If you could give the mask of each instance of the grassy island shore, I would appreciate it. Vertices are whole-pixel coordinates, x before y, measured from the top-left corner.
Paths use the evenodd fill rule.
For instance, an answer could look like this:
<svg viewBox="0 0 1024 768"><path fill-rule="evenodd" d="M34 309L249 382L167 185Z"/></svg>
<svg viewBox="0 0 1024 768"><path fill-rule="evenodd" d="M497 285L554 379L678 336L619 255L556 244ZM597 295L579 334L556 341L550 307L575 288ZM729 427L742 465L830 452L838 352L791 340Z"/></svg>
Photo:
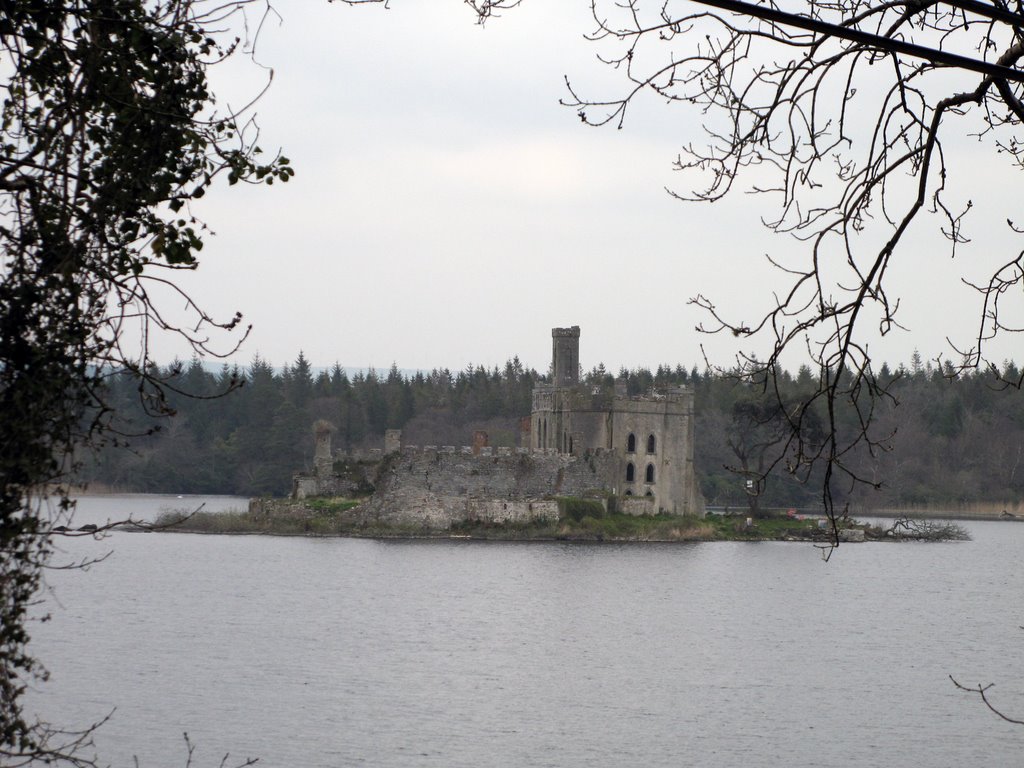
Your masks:
<svg viewBox="0 0 1024 768"><path fill-rule="evenodd" d="M360 501L347 499L311 499L286 515L254 515L248 512L192 513L182 510L167 511L158 518L156 530L195 533L330 536L373 538L422 538L520 541L639 542L768 541L795 541L827 543L831 538L831 529L823 518L781 515L755 519L709 513L703 518L667 515L639 516L608 514L601 516L564 517L558 520L498 523L463 521L443 530L418 524L396 524L362 518L357 514ZM954 522L901 519L890 525L870 525L848 519L841 524L842 541L953 540L969 539L965 530Z"/></svg>

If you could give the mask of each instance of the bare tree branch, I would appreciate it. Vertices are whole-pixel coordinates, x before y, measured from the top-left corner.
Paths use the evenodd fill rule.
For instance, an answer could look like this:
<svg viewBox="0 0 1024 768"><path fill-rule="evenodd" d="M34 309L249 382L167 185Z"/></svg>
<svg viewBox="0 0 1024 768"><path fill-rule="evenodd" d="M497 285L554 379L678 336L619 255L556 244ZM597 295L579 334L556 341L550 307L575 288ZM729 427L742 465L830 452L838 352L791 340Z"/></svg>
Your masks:
<svg viewBox="0 0 1024 768"><path fill-rule="evenodd" d="M951 674L949 678L953 683L957 689L965 692L977 694L988 709L1002 719L1010 723L1018 725L1024 725L1024 720L1017 719L1010 717L992 704L988 697L988 691L995 686L991 683L984 686L980 684L974 687L966 686L957 681Z"/></svg>

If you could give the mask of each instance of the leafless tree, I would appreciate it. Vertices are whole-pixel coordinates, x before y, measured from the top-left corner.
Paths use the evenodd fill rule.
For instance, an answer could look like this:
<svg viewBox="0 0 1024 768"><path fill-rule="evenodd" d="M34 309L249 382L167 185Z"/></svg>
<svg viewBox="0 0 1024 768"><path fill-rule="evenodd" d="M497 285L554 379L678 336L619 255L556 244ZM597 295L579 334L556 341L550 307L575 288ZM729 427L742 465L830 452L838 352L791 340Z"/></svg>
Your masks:
<svg viewBox="0 0 1024 768"><path fill-rule="evenodd" d="M947 189L947 142L970 136L1017 167L1024 159L1017 135L1024 112L1024 73L1016 67L1024 51L1024 11L1019 4L965 0L840 0L787 4L717 0L593 1L594 40L601 48L601 60L622 76L623 92L609 99L578 92L569 79L567 103L590 125L623 125L633 103L648 95L693 110L703 122L705 139L685 145L675 163L688 191L671 193L683 200L713 202L738 189L766 196L764 225L795 240L791 258L773 259L786 284L759 321L748 325L724 316L709 297L700 295L691 300L710 317L701 330L769 341L768 355L742 359L745 370L770 382L787 351L805 350L819 369L820 383L801 408L785 408L798 465L824 464L823 505L835 517L833 491L863 481L847 461L853 452L884 450L888 435L872 429L874 407L888 393L877 379L865 339L874 327L883 335L899 326L899 297L892 294L890 272L914 222L935 213L951 256L966 244L965 218L972 207L967 189ZM999 333L1017 329L1000 311L1024 279L1024 263L1020 252L1008 255L984 282L973 282L981 298L978 325L968 344L951 346L952 373L992 363L985 357L988 343ZM807 408L825 409L825 441L805 439ZM853 430L840 430L841 408L852 408ZM491 14L499 2L481 9ZM1008 219L1011 233L1021 231Z"/></svg>
<svg viewBox="0 0 1024 768"><path fill-rule="evenodd" d="M966 540L971 537L963 527L953 521L938 521L905 517L895 519L882 535L901 540L932 541L945 541Z"/></svg>
<svg viewBox="0 0 1024 768"><path fill-rule="evenodd" d="M739 368L769 392L786 353L805 353L818 368L818 385L801 406L782 409L790 434L777 451L791 471L809 478L811 467L823 466L822 502L837 540L835 490L880 482L860 476L850 460L855 453L887 450L890 433L874 428L875 407L892 396L877 378L867 339L900 328L900 297L893 292L891 272L911 239L910 230L917 220L933 219L952 256L969 243L965 226L972 207L970 189L949 186L948 144L970 138L1014 167L1024 166L1024 151L1017 136L1024 113L1024 72L1017 66L1024 53L1024 5L1003 0L759 0L590 0L594 26L588 36L598 47L598 59L619 75L619 92L612 96L579 92L568 77L566 103L589 125L622 127L633 104L649 97L687 110L703 124L704 138L684 145L674 165L684 179L671 194L684 201L713 202L738 189L765 197L764 226L791 239L787 258L768 258L781 274L783 287L756 323L737 322L702 293L691 300L710 318L699 329L766 343L768 354L740 355ZM999 333L1024 329L1006 310L1024 281L1024 253L1017 251L997 260L984 278L964 277L980 298L977 324L965 343L953 338L944 368L950 376L978 366L1000 370L985 354ZM521 0L464 0L482 23L521 4ZM1012 199L1005 224L1011 237L1024 233L1013 221ZM811 439L807 430L824 427L825 440ZM824 412L823 425L807 414ZM343 0L354 5L381 0ZM1004 383L1020 388L1020 377Z"/></svg>
<svg viewBox="0 0 1024 768"><path fill-rule="evenodd" d="M761 517L760 497L764 493L766 480L772 464L776 464L784 458L777 449L790 439L785 411L776 395L759 387L747 392L733 403L731 426L726 436L726 443L736 459L737 464L725 467L739 476L744 483L749 512L754 517Z"/></svg>

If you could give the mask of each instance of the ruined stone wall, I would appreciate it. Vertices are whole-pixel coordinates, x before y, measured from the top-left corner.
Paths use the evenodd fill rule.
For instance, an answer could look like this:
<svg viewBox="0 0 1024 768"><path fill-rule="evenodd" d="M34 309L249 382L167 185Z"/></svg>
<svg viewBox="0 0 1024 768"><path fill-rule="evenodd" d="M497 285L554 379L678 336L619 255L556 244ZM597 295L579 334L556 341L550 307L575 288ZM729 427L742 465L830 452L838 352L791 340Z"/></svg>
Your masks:
<svg viewBox="0 0 1024 768"><path fill-rule="evenodd" d="M371 459L354 459L344 458L336 459L329 464L318 465L315 473L301 473L294 476L291 498L299 500L317 496L353 498L369 494L374 490L374 483L379 462L379 456Z"/></svg>
<svg viewBox="0 0 1024 768"><path fill-rule="evenodd" d="M419 526L432 529L447 529L458 521L510 522L558 518L556 496L597 497L619 493L624 462L619 451L588 450L574 456L550 451L486 447L422 446L405 445L401 452L368 460L337 460L330 476L299 475L295 479L294 499L322 496L358 497L373 493L353 514L366 521ZM619 497L618 511L635 515L652 514L659 510L654 497Z"/></svg>
<svg viewBox="0 0 1024 768"><path fill-rule="evenodd" d="M634 496L628 496L617 499L618 511L624 514L637 516L652 515L656 513L655 502L654 497Z"/></svg>
<svg viewBox="0 0 1024 768"><path fill-rule="evenodd" d="M293 485L291 498L299 500L319 495L321 483L317 475L313 474L300 474L293 477Z"/></svg>
<svg viewBox="0 0 1024 768"><path fill-rule="evenodd" d="M612 454L600 452L580 457L537 452L529 453L516 452L473 455L460 452L420 451L389 457L382 461L377 480L377 491L360 509L360 514L370 519L396 524L424 524L433 528L449 528L453 522L464 520L504 521L557 518L557 506L551 496L580 496L601 491L616 459Z"/></svg>
<svg viewBox="0 0 1024 768"><path fill-rule="evenodd" d="M401 430L397 429L389 429L385 431L383 453L388 454L399 452L401 449Z"/></svg>

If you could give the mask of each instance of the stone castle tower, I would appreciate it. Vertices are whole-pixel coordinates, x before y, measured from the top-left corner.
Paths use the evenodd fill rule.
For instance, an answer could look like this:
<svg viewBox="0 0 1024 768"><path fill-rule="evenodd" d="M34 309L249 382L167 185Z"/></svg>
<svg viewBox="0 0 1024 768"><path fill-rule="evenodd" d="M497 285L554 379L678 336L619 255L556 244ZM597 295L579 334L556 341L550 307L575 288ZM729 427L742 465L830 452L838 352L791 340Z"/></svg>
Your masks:
<svg viewBox="0 0 1024 768"><path fill-rule="evenodd" d="M579 383L579 349L580 327L553 328L552 383L539 385L534 389L530 428L530 449L580 457L591 451L611 451L616 458L608 477L602 478L604 489L622 500L621 507L637 512L666 513L703 515L702 499L697 487L693 464L694 428L692 390L686 387L674 387L629 397L622 382L613 389L589 388Z"/></svg>
<svg viewBox="0 0 1024 768"><path fill-rule="evenodd" d="M371 449L365 457L333 456L331 446L332 425L325 421L315 423L314 471L295 475L292 498L362 494L370 489L377 513L396 515L401 521L441 523L468 519L501 521L558 517L557 496L612 497L618 510L630 514L670 513L703 516L704 508L693 468L694 433L693 392L686 387L673 387L630 397L622 380L613 386L580 384L579 326L552 329L551 383L537 385L533 390L531 416L523 419L523 444L517 449L489 446L486 431L474 433L472 447L403 446L400 430L387 430L383 450Z"/></svg>
<svg viewBox="0 0 1024 768"><path fill-rule="evenodd" d="M553 383L558 387L576 386L579 382L579 346L580 330L579 326L573 326L569 328L552 328L552 334L553 350L552 355Z"/></svg>

